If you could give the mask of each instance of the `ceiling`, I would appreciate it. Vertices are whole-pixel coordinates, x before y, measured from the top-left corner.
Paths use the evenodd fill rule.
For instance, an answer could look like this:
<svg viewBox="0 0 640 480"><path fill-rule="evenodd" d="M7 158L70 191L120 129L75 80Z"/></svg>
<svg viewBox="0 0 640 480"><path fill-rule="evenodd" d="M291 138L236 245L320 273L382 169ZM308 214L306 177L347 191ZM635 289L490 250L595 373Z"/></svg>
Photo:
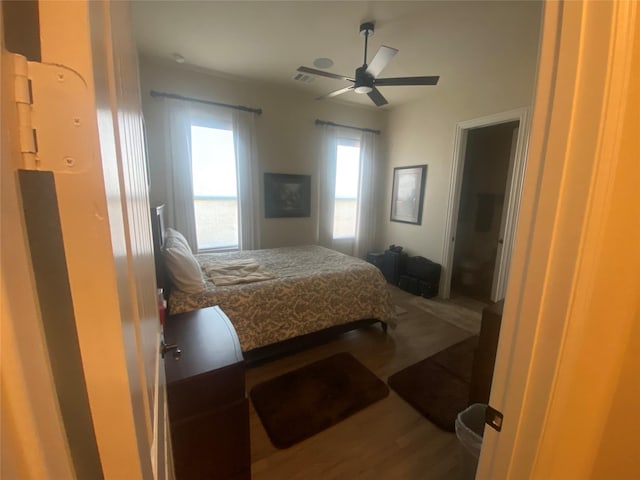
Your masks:
<svg viewBox="0 0 640 480"><path fill-rule="evenodd" d="M335 64L326 70L353 78L355 69L363 63L364 39L359 33L359 25L365 21L375 21L375 34L369 41L369 62L381 44L400 49L380 77L440 75L439 86L409 86L379 87L390 104L382 108L389 108L432 95L449 88L465 88L483 81L496 81L511 68L516 68L523 49L531 51L531 38L538 38L540 2L510 1L487 2L481 1L301 1L285 2L263 1L139 1L133 3L134 27L139 50L142 55L170 59L176 52L185 58L185 66L296 89L315 97L349 85L342 81L317 77L311 85L291 79L299 65L312 67L316 58L329 57ZM341 101L372 106L367 96L350 92L335 98Z"/></svg>

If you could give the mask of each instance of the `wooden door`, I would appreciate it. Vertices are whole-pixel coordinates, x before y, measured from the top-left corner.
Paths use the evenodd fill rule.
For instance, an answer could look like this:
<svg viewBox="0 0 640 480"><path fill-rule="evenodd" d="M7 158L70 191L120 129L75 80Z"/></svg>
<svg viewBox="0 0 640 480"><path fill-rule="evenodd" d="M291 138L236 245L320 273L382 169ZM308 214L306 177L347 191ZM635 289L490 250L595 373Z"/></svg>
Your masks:
<svg viewBox="0 0 640 480"><path fill-rule="evenodd" d="M634 411L640 401L638 388L640 311L638 302L640 259L640 171L638 138L640 109L640 8L637 2L567 2L545 2L538 75L528 160L507 295L505 303L490 400L490 404L504 414L501 432L485 427L477 479L561 479L640 478L640 461L637 437L640 421Z"/></svg>
<svg viewBox="0 0 640 480"><path fill-rule="evenodd" d="M164 376L159 354L160 337L148 197L148 183L135 44L132 37L129 6L126 2L72 2L37 2L29 23L39 38L33 43L38 53L32 57L14 55L16 69L23 78L28 100L16 107L20 133L33 131L34 145L22 145L22 158L8 169L20 197L17 205L26 227L29 261L24 267L35 277L36 290L53 381L53 398L70 456L68 464L76 478L161 479L174 477L167 465ZM55 374L61 361L66 362L70 375ZM56 478L55 472L49 471L37 478ZM60 321L64 328L54 329L54 321ZM55 277L51 276L51 265L56 266Z"/></svg>

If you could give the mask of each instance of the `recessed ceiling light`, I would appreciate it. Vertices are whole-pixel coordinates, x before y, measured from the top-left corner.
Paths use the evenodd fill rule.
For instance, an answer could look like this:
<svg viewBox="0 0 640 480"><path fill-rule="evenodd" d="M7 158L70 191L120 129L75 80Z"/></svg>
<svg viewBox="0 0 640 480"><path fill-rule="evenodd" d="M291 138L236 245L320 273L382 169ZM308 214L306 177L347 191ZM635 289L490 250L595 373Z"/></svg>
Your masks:
<svg viewBox="0 0 640 480"><path fill-rule="evenodd" d="M313 63L316 68L326 69L332 67L334 63L331 59L327 58L317 58Z"/></svg>
<svg viewBox="0 0 640 480"><path fill-rule="evenodd" d="M178 53L174 53L173 56L174 61L181 64L185 62L185 58L180 54Z"/></svg>

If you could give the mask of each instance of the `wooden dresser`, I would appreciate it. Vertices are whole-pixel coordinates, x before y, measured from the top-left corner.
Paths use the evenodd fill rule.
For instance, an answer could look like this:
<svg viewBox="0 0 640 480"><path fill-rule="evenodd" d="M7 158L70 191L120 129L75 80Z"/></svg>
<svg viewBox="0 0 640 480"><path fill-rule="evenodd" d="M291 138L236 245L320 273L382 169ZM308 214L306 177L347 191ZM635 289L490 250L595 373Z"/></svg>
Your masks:
<svg viewBox="0 0 640 480"><path fill-rule="evenodd" d="M474 357L470 387L470 394L469 399L470 403L479 403L488 404L490 396L492 381L501 325L504 303L504 299L484 308L482 313L481 328L479 336L478 345Z"/></svg>
<svg viewBox="0 0 640 480"><path fill-rule="evenodd" d="M177 355L175 349L165 354L165 366L172 446L177 480L202 479L251 479L248 401L245 388L245 367L237 335L230 321L219 307L210 307L195 311L171 316L166 319L164 338L166 344L176 344L181 353Z"/></svg>

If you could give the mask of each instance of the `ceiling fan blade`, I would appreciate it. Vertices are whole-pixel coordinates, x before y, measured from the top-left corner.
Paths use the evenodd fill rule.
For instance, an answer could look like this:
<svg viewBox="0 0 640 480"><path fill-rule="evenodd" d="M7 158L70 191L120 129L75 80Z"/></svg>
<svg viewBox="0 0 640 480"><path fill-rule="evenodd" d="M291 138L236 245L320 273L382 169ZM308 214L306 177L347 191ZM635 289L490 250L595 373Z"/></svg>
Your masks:
<svg viewBox="0 0 640 480"><path fill-rule="evenodd" d="M352 90L354 89L354 86L349 86L329 93L322 96L316 98L316 100L320 100L334 97Z"/></svg>
<svg viewBox="0 0 640 480"><path fill-rule="evenodd" d="M437 85L440 76L422 76L420 77L407 77L387 78L375 79L373 83L377 86L400 86L423 85Z"/></svg>
<svg viewBox="0 0 640 480"><path fill-rule="evenodd" d="M334 79L349 81L354 82L355 79L348 77L324 71L302 66L297 69L298 72L305 73L313 75L321 76Z"/></svg>
<svg viewBox="0 0 640 480"><path fill-rule="evenodd" d="M380 106L387 104L388 102L385 98L380 92L379 90L374 87L371 92L368 93L369 98L379 107Z"/></svg>
<svg viewBox="0 0 640 480"><path fill-rule="evenodd" d="M389 47L382 45L372 60L368 67L366 71L370 74L375 77L380 74L387 65L399 50Z"/></svg>

